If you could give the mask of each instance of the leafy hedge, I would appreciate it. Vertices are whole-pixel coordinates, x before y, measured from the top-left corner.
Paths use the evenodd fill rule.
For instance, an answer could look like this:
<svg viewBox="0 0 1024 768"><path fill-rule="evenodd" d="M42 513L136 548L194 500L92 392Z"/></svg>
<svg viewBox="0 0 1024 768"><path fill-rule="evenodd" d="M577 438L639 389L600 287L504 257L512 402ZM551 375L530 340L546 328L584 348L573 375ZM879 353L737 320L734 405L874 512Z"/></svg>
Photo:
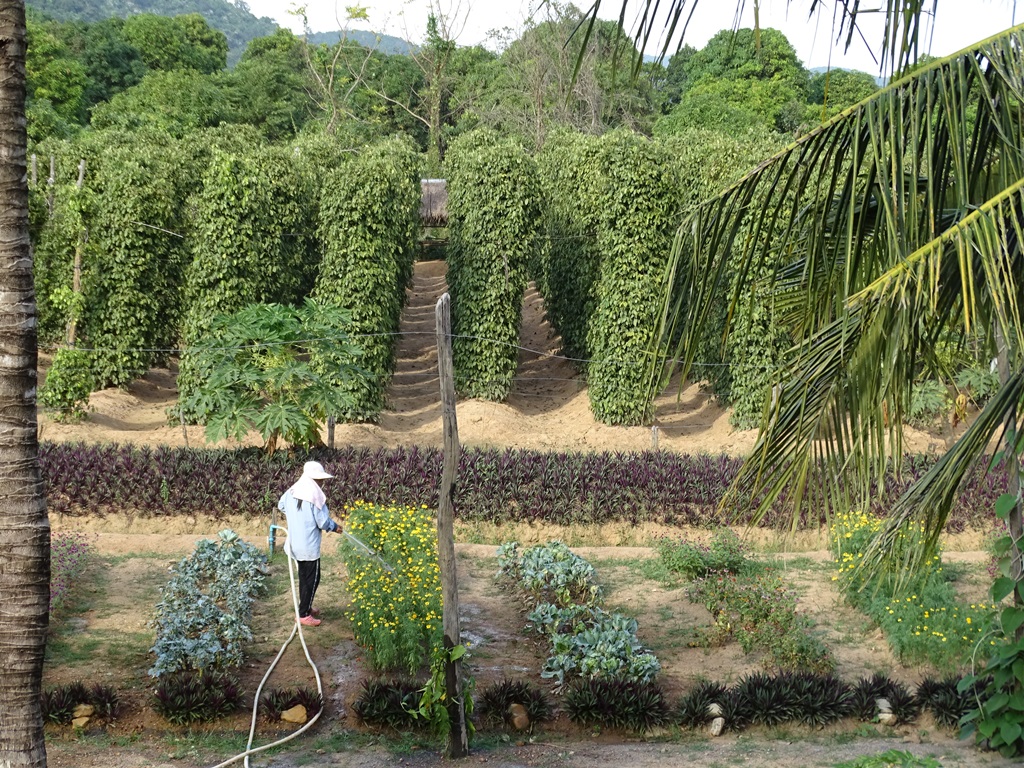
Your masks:
<svg viewBox="0 0 1024 768"><path fill-rule="evenodd" d="M154 350L174 347L182 310L182 287L188 252L180 233L184 227L183 183L178 153L156 147L115 148L108 153L91 185L95 187L95 214L89 230L89 249L83 283L85 301L82 334L89 346L98 349L92 356L95 387L124 386L145 373L158 357Z"/></svg>
<svg viewBox="0 0 1024 768"><path fill-rule="evenodd" d="M763 410L765 397L771 386L771 372L780 358L781 352L789 346L781 323L774 322L773 308L763 291L745 294L734 311L733 332L723 350L722 340L737 275L730 275L728 283L721 287L721 301L713 309L702 342L693 376L709 384L721 404L733 406L732 422L744 427L756 424ZM674 171L683 208L688 208L700 203L737 181L744 174L785 146L778 137L759 131L728 135L722 132L689 128L680 134L664 138L662 144Z"/></svg>
<svg viewBox="0 0 1024 768"><path fill-rule="evenodd" d="M214 316L234 311L250 304L263 302L294 303L309 292L318 261L312 236L315 207L308 204L313 193L292 156L279 149L260 149L251 154L240 155L215 151L203 182L203 190L193 198L194 210L191 231L192 261L187 273L186 299L187 307L182 334L182 346L187 348L200 339ZM195 384L192 361L187 353L182 356L178 380L181 401L189 397ZM183 413L185 418L202 421L205 414Z"/></svg>
<svg viewBox="0 0 1024 768"><path fill-rule="evenodd" d="M646 355L651 346L658 317L657 302L678 210L673 181L663 153L653 142L625 130L603 136L598 162L604 177L603 194L599 205L600 225L597 242L602 255L597 309L590 325L588 341L594 361L590 364L588 392L593 415L603 423L633 425L647 423L652 415L652 396Z"/></svg>
<svg viewBox="0 0 1024 768"><path fill-rule="evenodd" d="M452 300L453 358L457 389L467 396L502 401L510 392L517 365L521 311L529 264L535 252L540 215L540 193L535 161L513 140L502 140L491 132L475 131L453 142L446 156L449 224L448 267L447 278Z"/></svg>
<svg viewBox="0 0 1024 768"><path fill-rule="evenodd" d="M562 339L564 354L581 361L591 358L587 337L591 319L597 306L597 288L600 271L600 253L596 236L600 223L598 206L601 194L601 181L596 159L600 144L597 138L571 132L560 132L550 138L537 158L539 177L543 200L543 223L546 236L542 239L539 259L535 272L537 283L545 299L545 313Z"/></svg>
<svg viewBox="0 0 1024 768"><path fill-rule="evenodd" d="M648 521L676 525L713 526L722 522L716 506L740 467L741 460L721 455L685 455L663 452L581 454L506 450L467 450L462 454L455 492L456 513L461 520L571 524ZM51 514L79 515L118 512L146 515L244 515L266 517L307 456L278 454L269 459L256 449L229 451L54 443L40 444L40 462ZM333 508L360 500L382 504L421 505L436 508L442 457L440 449L401 448L385 449L346 448L334 451L320 450L311 453L335 476L327 490ZM947 529L991 528L995 500L1005 491L1006 480L1003 472L986 473L983 465L976 466L962 489ZM885 514L882 498L890 500L929 468L931 459L909 458L903 478L888 477L884 493L873 491L873 514ZM791 520L780 503L762 525L785 527ZM821 518L804 514L802 525L817 524Z"/></svg>
<svg viewBox="0 0 1024 768"><path fill-rule="evenodd" d="M358 157L329 174L322 189L318 232L325 250L315 288L316 297L350 311L353 321L348 331L364 350L357 363L370 375L352 378L345 387L354 403L345 417L351 420L374 420L384 407L387 384L393 371L395 341L406 289L411 279L419 222L418 154L409 142L395 139L365 149Z"/></svg>
<svg viewBox="0 0 1024 768"><path fill-rule="evenodd" d="M538 279L550 318L565 342L565 353L588 362L589 397L594 417L608 424L643 424L651 418L652 400L647 357L657 321L656 297L660 292L673 229L678 222L680 196L675 171L661 145L624 129L596 139L569 134L556 135L539 156L547 235L538 264Z"/></svg>

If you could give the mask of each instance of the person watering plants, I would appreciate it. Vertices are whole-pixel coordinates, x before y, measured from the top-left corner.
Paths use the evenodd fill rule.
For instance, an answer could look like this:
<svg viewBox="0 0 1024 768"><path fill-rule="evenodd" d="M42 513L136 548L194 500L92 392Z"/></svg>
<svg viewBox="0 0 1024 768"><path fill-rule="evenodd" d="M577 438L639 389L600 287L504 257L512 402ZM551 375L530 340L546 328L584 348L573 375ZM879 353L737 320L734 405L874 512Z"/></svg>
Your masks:
<svg viewBox="0 0 1024 768"><path fill-rule="evenodd" d="M320 556L322 531L340 533L342 527L330 517L325 495L317 481L332 478L319 462L309 461L304 464L302 475L296 483L283 493L277 507L286 516L288 535L284 550L297 562L299 583L299 621L305 626L317 626L322 622L317 617L318 611L311 606L320 580Z"/></svg>

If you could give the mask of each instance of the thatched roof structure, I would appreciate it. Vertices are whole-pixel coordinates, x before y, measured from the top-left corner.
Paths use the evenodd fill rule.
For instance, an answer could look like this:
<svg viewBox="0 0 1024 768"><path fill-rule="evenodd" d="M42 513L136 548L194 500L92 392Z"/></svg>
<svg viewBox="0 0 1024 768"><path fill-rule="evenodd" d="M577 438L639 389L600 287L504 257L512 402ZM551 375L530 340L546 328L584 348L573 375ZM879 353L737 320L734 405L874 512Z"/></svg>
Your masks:
<svg viewBox="0 0 1024 768"><path fill-rule="evenodd" d="M421 200L420 213L422 225L426 227L446 227L448 223L447 204L448 194L447 196L446 179L421 179Z"/></svg>

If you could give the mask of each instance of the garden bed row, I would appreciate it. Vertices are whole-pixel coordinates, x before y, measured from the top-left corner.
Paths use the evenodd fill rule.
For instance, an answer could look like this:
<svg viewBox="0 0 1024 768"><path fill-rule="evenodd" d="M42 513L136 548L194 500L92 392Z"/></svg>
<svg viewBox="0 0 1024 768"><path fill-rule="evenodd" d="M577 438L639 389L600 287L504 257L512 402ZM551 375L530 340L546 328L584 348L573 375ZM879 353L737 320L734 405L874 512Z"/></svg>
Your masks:
<svg viewBox="0 0 1024 768"><path fill-rule="evenodd" d="M275 506L280 493L294 482L303 461L315 457L335 476L328 489L333 505L364 502L436 507L442 460L440 449L420 448L316 450L313 454L292 455L281 452L269 458L256 449L221 450L56 443L41 443L40 464L51 515L101 515L116 511L150 515L264 515ZM718 504L736 476L743 460L723 455L691 455L666 452L604 453L548 453L525 450L471 450L462 453L454 497L457 518L467 521L600 524L618 521L698 526L721 524ZM953 532L988 524L995 500L1006 490L1005 474L978 464L963 484L946 527ZM931 465L931 458L908 457L901 476L890 475L872 494L872 513L884 515L888 505ZM792 515L784 500L776 504L761 524L770 527L789 526ZM816 527L823 522L819 513L801 515L803 527ZM811 493L805 509L823 509Z"/></svg>

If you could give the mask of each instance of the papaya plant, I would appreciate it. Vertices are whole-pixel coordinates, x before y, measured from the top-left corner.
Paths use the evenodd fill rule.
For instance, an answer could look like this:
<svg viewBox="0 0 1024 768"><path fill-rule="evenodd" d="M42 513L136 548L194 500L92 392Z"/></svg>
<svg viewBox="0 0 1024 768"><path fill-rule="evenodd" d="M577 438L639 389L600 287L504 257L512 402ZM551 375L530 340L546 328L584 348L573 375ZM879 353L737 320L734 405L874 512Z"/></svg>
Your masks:
<svg viewBox="0 0 1024 768"><path fill-rule="evenodd" d="M252 304L234 313L215 316L203 337L192 349L192 362L196 383L181 405L191 412L206 414L205 438L212 443L229 438L241 440L253 429L263 437L266 451L272 454L282 440L305 449L320 443L319 425L330 416L337 416L351 407L351 380L363 375L355 363L362 352L349 340L350 314L338 308L308 299L298 309L276 304ZM317 365L317 360L330 359L331 366Z"/></svg>

